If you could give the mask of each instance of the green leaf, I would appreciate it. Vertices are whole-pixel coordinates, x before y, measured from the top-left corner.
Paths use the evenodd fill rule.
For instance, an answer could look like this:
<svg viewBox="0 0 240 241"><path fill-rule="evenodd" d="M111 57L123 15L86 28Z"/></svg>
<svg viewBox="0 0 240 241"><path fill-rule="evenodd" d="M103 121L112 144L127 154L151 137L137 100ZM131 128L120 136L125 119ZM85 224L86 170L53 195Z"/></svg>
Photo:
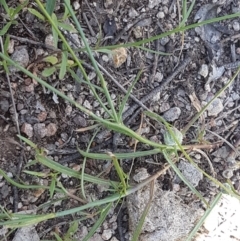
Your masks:
<svg viewBox="0 0 240 241"><path fill-rule="evenodd" d="M27 174L39 177L43 177L44 178L48 176L49 175L45 173L32 171L24 170L23 172Z"/></svg>
<svg viewBox="0 0 240 241"><path fill-rule="evenodd" d="M65 4L64 5L64 14L62 20L65 21L69 16L69 11ZM70 0L68 0L67 1L70 5Z"/></svg>
<svg viewBox="0 0 240 241"><path fill-rule="evenodd" d="M142 71L143 70L140 70L137 75L135 79L131 85L128 89L128 90L119 108L119 119L122 120L122 114L127 101L130 95L132 90L136 83L139 79L141 75Z"/></svg>
<svg viewBox="0 0 240 241"><path fill-rule="evenodd" d="M1 30L0 32L0 36L1 36L5 35L12 24L12 22L8 22Z"/></svg>
<svg viewBox="0 0 240 241"><path fill-rule="evenodd" d="M56 29L52 26L52 31L54 43L54 46L57 47L58 43L58 33ZM57 18L55 14L53 12L52 17L53 23L57 26L58 26L58 22L59 23Z"/></svg>
<svg viewBox="0 0 240 241"><path fill-rule="evenodd" d="M56 2L56 0L47 0L46 3L46 10L51 17L52 15L52 14L55 8Z"/></svg>
<svg viewBox="0 0 240 241"><path fill-rule="evenodd" d="M57 178L53 177L51 182L49 191L50 193L50 198L54 197L53 196L54 190L55 192L56 183L56 179Z"/></svg>
<svg viewBox="0 0 240 241"><path fill-rule="evenodd" d="M62 59L60 69L59 75L59 79L62 80L64 77L66 73L67 63L68 65L67 53L68 52L64 51L62 53Z"/></svg>
<svg viewBox="0 0 240 241"><path fill-rule="evenodd" d="M54 232L55 233L53 233L57 241L63 241L63 240L58 234Z"/></svg>
<svg viewBox="0 0 240 241"><path fill-rule="evenodd" d="M109 203L106 207L102 212L99 218L95 223L91 229L88 233L84 238L82 241L88 241L94 234L98 228L99 228L106 218L106 217L110 210L112 205L112 203Z"/></svg>
<svg viewBox="0 0 240 241"><path fill-rule="evenodd" d="M26 138L20 135L17 135L20 139L26 143L34 149L36 150L37 148L37 144L36 146L33 142Z"/></svg>
<svg viewBox="0 0 240 241"><path fill-rule="evenodd" d="M57 64L58 62L58 58L55 56L52 55L48 56L44 58L43 59L44 62L47 62L52 64L53 65Z"/></svg>
<svg viewBox="0 0 240 241"><path fill-rule="evenodd" d="M156 54L165 56L169 56L173 54L172 53L168 53L159 51L157 51L141 46L135 46L138 48L148 52Z"/></svg>
<svg viewBox="0 0 240 241"><path fill-rule="evenodd" d="M49 68L45 68L42 72L42 76L47 77L51 76L56 70L56 68L55 67L51 67Z"/></svg>
<svg viewBox="0 0 240 241"><path fill-rule="evenodd" d="M111 157L111 158L113 161L114 166L116 171L117 171L118 176L121 182L119 185L120 188L119 193L122 194L126 194L127 186L125 179L127 178L127 176L124 172L119 164L118 160L114 154L110 153L107 154Z"/></svg>
<svg viewBox="0 0 240 241"><path fill-rule="evenodd" d="M77 171L75 171L70 168L64 166L42 155L36 155L36 159L37 161L51 169L52 169L57 172L62 173L69 176L74 177L78 179L81 179L82 177L81 173ZM101 185L106 185L113 184L117 185L120 183L116 182L112 182L111 184L108 180L101 179L97 177L86 174L84 174L84 177L85 181L98 184Z"/></svg>
<svg viewBox="0 0 240 241"><path fill-rule="evenodd" d="M45 21L45 17L40 13L36 10L32 8L28 8L28 11L32 14L34 15L39 19L43 21Z"/></svg>
<svg viewBox="0 0 240 241"><path fill-rule="evenodd" d="M112 55L112 50L106 49L99 49L95 50L96 52L105 53L111 55Z"/></svg>
<svg viewBox="0 0 240 241"><path fill-rule="evenodd" d="M17 14L27 5L29 1L27 0L25 2L17 6L14 10L12 14L11 19L14 19Z"/></svg>
<svg viewBox="0 0 240 241"><path fill-rule="evenodd" d="M130 159L140 157L147 156L160 153L162 151L159 149L152 149L154 150L146 151L141 151L129 153L114 153L117 159ZM91 153L85 152L79 149L77 150L81 153L80 154L84 156L92 159L103 160L112 160L112 159L108 154L96 153Z"/></svg>
<svg viewBox="0 0 240 241"><path fill-rule="evenodd" d="M183 136L182 134L177 128L174 127L170 128L172 131L172 134L168 131L167 130L164 134L164 143L167 145L176 146L179 144L177 143L181 144L182 144ZM176 139L178 141L176 142L174 139L175 136ZM172 136L173 133L174 136L174 137Z"/></svg>
<svg viewBox="0 0 240 241"><path fill-rule="evenodd" d="M6 13L9 15L9 8L5 0L1 0L0 4L2 5Z"/></svg>
<svg viewBox="0 0 240 241"><path fill-rule="evenodd" d="M59 22L58 21L58 26L64 29L65 30L66 30L72 33L77 33L77 31L74 26L70 25L72 24L67 24Z"/></svg>
<svg viewBox="0 0 240 241"><path fill-rule="evenodd" d="M70 226L66 234L65 236L64 234L64 240L66 241L70 241L70 240L72 241L72 236L77 232L78 228L78 222L76 221L74 221Z"/></svg>

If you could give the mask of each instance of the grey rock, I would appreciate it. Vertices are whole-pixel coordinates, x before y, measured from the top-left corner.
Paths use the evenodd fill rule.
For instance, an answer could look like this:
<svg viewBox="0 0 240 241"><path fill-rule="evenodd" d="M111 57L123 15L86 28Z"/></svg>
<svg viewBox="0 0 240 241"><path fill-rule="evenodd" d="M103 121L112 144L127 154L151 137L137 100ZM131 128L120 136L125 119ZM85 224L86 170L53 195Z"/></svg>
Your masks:
<svg viewBox="0 0 240 241"><path fill-rule="evenodd" d="M29 226L27 227L19 228L16 233L13 239L13 241L40 241L40 239L34 226Z"/></svg>
<svg viewBox="0 0 240 241"><path fill-rule="evenodd" d="M24 123L21 128L21 132L25 134L30 138L33 136L33 129L32 125L28 123Z"/></svg>
<svg viewBox="0 0 240 241"><path fill-rule="evenodd" d="M162 12L158 12L157 16L156 14L157 18L163 19L165 17L165 13L161 11Z"/></svg>
<svg viewBox="0 0 240 241"><path fill-rule="evenodd" d="M45 124L43 123L36 123L35 125L34 123L33 130L34 128L34 133L36 136L36 138L40 138L40 139L46 136L47 132L46 127L45 129Z"/></svg>
<svg viewBox="0 0 240 241"><path fill-rule="evenodd" d="M11 58L14 62L16 62L23 67L27 67L27 66L29 62L29 55L26 47L24 46L17 48L12 55ZM20 70L14 66L10 66L9 68L10 72L15 73L13 72L17 72Z"/></svg>
<svg viewBox="0 0 240 241"><path fill-rule="evenodd" d="M96 233L88 240L91 241L103 241L103 240L100 234Z"/></svg>
<svg viewBox="0 0 240 241"><path fill-rule="evenodd" d="M50 137L48 136L54 136L56 134L57 130L57 125L54 123L49 123L46 127L46 136Z"/></svg>
<svg viewBox="0 0 240 241"><path fill-rule="evenodd" d="M129 12L128 13L128 14L130 18L134 18L138 16L139 14L134 8L130 8Z"/></svg>
<svg viewBox="0 0 240 241"><path fill-rule="evenodd" d="M160 41L161 45L164 46L168 43L170 39L169 38L168 36L161 38Z"/></svg>
<svg viewBox="0 0 240 241"><path fill-rule="evenodd" d="M199 72L199 74L205 78L208 76L208 71L209 73L208 66L209 65L203 64L200 69Z"/></svg>
<svg viewBox="0 0 240 241"><path fill-rule="evenodd" d="M217 98L208 106L207 111L208 109L208 116L216 116L222 111L224 107L221 100L218 98Z"/></svg>
<svg viewBox="0 0 240 241"><path fill-rule="evenodd" d="M178 165L179 170L180 170L185 177L194 187L198 186L199 182L199 181L203 179L203 174L195 167L190 163L189 162L181 161L180 161Z"/></svg>
<svg viewBox="0 0 240 241"><path fill-rule="evenodd" d="M164 119L167 121L173 122L174 121L179 118L179 117L181 113L181 109L177 107L174 107L170 109L163 114Z"/></svg>
<svg viewBox="0 0 240 241"><path fill-rule="evenodd" d="M158 5L163 1L161 0L149 0L148 7L151 9Z"/></svg>
<svg viewBox="0 0 240 241"><path fill-rule="evenodd" d="M223 159L227 158L228 154L229 156L229 152L226 147L227 146L223 146L219 148L214 152L213 151L212 155L219 158L225 158Z"/></svg>
<svg viewBox="0 0 240 241"><path fill-rule="evenodd" d="M4 98L1 102L0 100L0 108L1 112L6 113L8 110L10 106L9 101L5 99Z"/></svg>
<svg viewBox="0 0 240 241"><path fill-rule="evenodd" d="M1 188L1 194L3 199L5 199L9 194L9 186L7 185L3 185Z"/></svg>
<svg viewBox="0 0 240 241"><path fill-rule="evenodd" d="M138 183L148 178L149 176L149 175L146 168L141 168L137 170L137 172L133 177L134 181L138 182Z"/></svg>
<svg viewBox="0 0 240 241"><path fill-rule="evenodd" d="M111 229L107 229L103 231L102 235L102 239L105 240L109 240L112 236L112 230Z"/></svg>
<svg viewBox="0 0 240 241"><path fill-rule="evenodd" d="M79 115L78 115L74 117L73 120L75 124L81 127L86 127L87 126L87 122L86 119Z"/></svg>
<svg viewBox="0 0 240 241"><path fill-rule="evenodd" d="M233 27L234 31L239 32L240 28L240 25L238 21L234 21L233 23Z"/></svg>
<svg viewBox="0 0 240 241"><path fill-rule="evenodd" d="M141 231L142 232L139 238L139 241L172 241L181 240L188 235L188 234L195 225L196 221L200 215L200 210L186 205L182 204L180 200L176 195L176 193L167 191L162 191L159 184L155 183L154 190L154 196L148 213L144 221ZM127 197L127 204L129 215L129 228L132 234L135 229L138 223L142 214L146 207L146 203L148 203L150 195L150 184L132 194Z"/></svg>

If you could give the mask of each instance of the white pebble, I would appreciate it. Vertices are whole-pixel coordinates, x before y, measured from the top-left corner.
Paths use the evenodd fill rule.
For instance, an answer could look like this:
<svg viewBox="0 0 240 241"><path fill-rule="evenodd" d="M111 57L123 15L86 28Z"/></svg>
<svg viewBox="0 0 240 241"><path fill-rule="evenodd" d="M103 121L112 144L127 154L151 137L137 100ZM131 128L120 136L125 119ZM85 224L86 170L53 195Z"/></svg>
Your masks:
<svg viewBox="0 0 240 241"><path fill-rule="evenodd" d="M237 31L237 33L240 29L240 25L238 21L234 21L233 23L233 27L234 31Z"/></svg>
<svg viewBox="0 0 240 241"><path fill-rule="evenodd" d="M160 12L157 14L157 18L163 19L165 16L164 12Z"/></svg>
<svg viewBox="0 0 240 241"><path fill-rule="evenodd" d="M103 231L102 235L101 235L103 240L109 240L112 236L112 230L108 229Z"/></svg>
<svg viewBox="0 0 240 241"><path fill-rule="evenodd" d="M207 77L209 72L208 67L206 64L203 64L200 69L199 72L199 74L205 78Z"/></svg>
<svg viewBox="0 0 240 241"><path fill-rule="evenodd" d="M217 116L223 109L224 108L222 102L218 97L217 99L216 99L209 105L207 109L208 111L208 116Z"/></svg>
<svg viewBox="0 0 240 241"><path fill-rule="evenodd" d="M73 6L74 10L78 10L80 7L80 5L78 1L74 1L73 4Z"/></svg>
<svg viewBox="0 0 240 241"><path fill-rule="evenodd" d="M167 121L173 122L174 121L179 118L179 117L181 113L181 109L177 107L174 107L168 110L168 111L163 114L164 119Z"/></svg>

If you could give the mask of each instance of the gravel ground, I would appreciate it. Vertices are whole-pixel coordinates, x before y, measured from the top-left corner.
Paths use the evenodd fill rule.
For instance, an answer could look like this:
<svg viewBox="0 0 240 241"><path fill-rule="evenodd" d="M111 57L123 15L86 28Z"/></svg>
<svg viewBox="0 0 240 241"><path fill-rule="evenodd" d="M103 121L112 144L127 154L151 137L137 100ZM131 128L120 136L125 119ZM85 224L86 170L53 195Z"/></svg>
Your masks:
<svg viewBox="0 0 240 241"><path fill-rule="evenodd" d="M179 33L145 44L143 47L168 54L163 55L133 47L115 49L111 56L106 53L99 53L95 56L106 79L114 105L118 107L119 99L125 95L113 80L126 89L131 85L139 70L143 68L143 73L131 93L148 108L159 114L179 130L184 130L190 121L197 113L231 78L240 64L240 18L235 18L214 24L210 24L186 31L183 35ZM49 179L34 178L22 172L26 163L34 157L34 152L28 147L22 145L16 135L18 126L22 135L28 138L40 147L44 148L51 159L75 170L80 170L83 159L78 153L76 146L85 151L94 131L76 132L79 128L85 128L95 124L88 116L11 66L10 71L10 79L15 105L12 102L6 74L0 68L0 166L8 175L16 180L20 177L25 183L49 185ZM179 20L179 0L120 0L106 0L104 1L72 1L72 5L83 28L91 47L96 45L100 26L104 32L100 42L101 46L138 41L166 32L178 26ZM199 144L188 153L201 168L222 182L228 179L239 194L240 188L239 155L237 151L240 142L239 107L240 92L239 75L234 82L209 106L207 110L189 130L184 138L183 143L187 145ZM140 240L148 241L153 240L183 240L204 211L204 206L170 169L156 181L155 192L150 213L143 229L144 233ZM52 53L53 39L50 28L25 9L17 18L18 24L9 28L10 43L7 51L13 60L18 62L33 73L40 76L48 64L43 61L43 57ZM144 204L149 201L149 186L145 189L129 197L120 207L112 208L106 220L90 240L100 241L104 240L119 241L129 240ZM34 210L49 199L48 192L19 190L11 186L0 175L0 202L3 207L14 212ZM107 114L100 106L87 86L82 83L76 83L70 74L60 81L57 73L44 79L50 84L99 116L107 118ZM220 16L240 12L240 2L235 0L227 1L212 1L198 0L186 24L190 24ZM126 105L125 120L133 130L137 130L142 123L141 135L153 141L163 142L164 127L138 112L139 106L131 98ZM92 147L101 152L113 151L118 152L129 152L134 150L130 138L121 135L113 142L113 132L101 131L94 140ZM207 200L211 201L219 190L183 159L179 162L179 168L185 176ZM162 155L158 155L135 159L130 179L134 182L139 182L138 176L143 179L163 168L166 162ZM54 237L52 232L67 233L68 224L74 217L67 217L45 222L27 230L35 235L31 240L50 239ZM86 167L86 174L97 175L103 171L106 179L114 180L116 175L107 162L88 160ZM89 184L86 188L86 193L89 200L95 200L106 197L106 190L100 185ZM72 198L62 200L42 212L59 211L79 206L79 201ZM86 221L81 222L75 238L81 241L97 220L93 218ZM65 188L78 197L77 180L61 174L60 179ZM75 33L63 32L74 49L84 46ZM99 81L89 62L84 62L89 79L98 86ZM182 226L174 230L170 224L181 218L172 216L171 210L177 210L182 215ZM122 160L122 167L128 174L133 160ZM55 14L60 17L64 10L59 3ZM45 167L38 165L34 171L49 172ZM2 6L0 12L1 26L5 21ZM146 145L138 144L137 150L149 150ZM235 233L232 239L229 234L225 240L239 240ZM83 53L78 53L81 60L87 59ZM9 5L16 6L15 2L10 0ZM34 7L32 0L27 7ZM8 237L11 241L17 233ZM77 71L77 75L81 79L81 72ZM15 108L18 116L16 123ZM154 219L158 224L153 227ZM56 195L53 199L62 198ZM130 117L136 112L135 118ZM207 230L201 229L202 234Z"/></svg>

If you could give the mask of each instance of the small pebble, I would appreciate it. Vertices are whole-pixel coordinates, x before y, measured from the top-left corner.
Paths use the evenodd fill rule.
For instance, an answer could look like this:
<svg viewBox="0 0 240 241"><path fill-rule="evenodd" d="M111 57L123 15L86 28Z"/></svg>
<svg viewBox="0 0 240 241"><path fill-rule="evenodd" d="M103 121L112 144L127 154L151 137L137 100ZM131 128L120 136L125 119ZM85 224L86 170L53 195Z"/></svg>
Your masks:
<svg viewBox="0 0 240 241"><path fill-rule="evenodd" d="M16 62L23 67L27 67L27 66L29 62L29 55L26 47L24 46L17 48L14 52L11 57L12 60ZM17 72L19 71L17 67L13 66L10 66L9 68L10 72Z"/></svg>
<svg viewBox="0 0 240 241"><path fill-rule="evenodd" d="M134 18L138 16L139 14L134 8L130 8L129 13L128 14L130 18Z"/></svg>
<svg viewBox="0 0 240 241"><path fill-rule="evenodd" d="M240 25L238 21L234 21L233 23L233 27L234 31L239 32L240 28Z"/></svg>
<svg viewBox="0 0 240 241"><path fill-rule="evenodd" d="M43 111L39 113L37 117L40 122L44 122L46 120L47 116L47 112Z"/></svg>
<svg viewBox="0 0 240 241"><path fill-rule="evenodd" d="M137 172L133 177L133 179L138 183L139 183L144 180L148 178L149 177L149 173L148 173L146 168L140 168L135 171Z"/></svg>
<svg viewBox="0 0 240 241"><path fill-rule="evenodd" d="M78 1L74 1L73 4L73 6L74 10L78 10L80 7L80 5Z"/></svg>
<svg viewBox="0 0 240 241"><path fill-rule="evenodd" d="M46 131L45 124L43 123L36 123L37 124L34 124L33 128L34 130L34 134L37 136L35 137L40 139L45 137L47 133L47 129Z"/></svg>
<svg viewBox="0 0 240 241"><path fill-rule="evenodd" d="M57 131L57 127L55 123L49 123L46 128L46 136L50 137L48 136L54 136L55 135Z"/></svg>
<svg viewBox="0 0 240 241"><path fill-rule="evenodd" d="M142 31L142 27L138 26L137 25L134 29L133 27L133 33L136 39L138 39L142 37L143 36Z"/></svg>
<svg viewBox="0 0 240 241"><path fill-rule="evenodd" d="M35 92L34 91L34 84L33 83L27 86L25 86L25 91L29 93Z"/></svg>
<svg viewBox="0 0 240 241"><path fill-rule="evenodd" d="M163 102L160 107L159 109L161 113L162 113L170 109L170 106L168 102Z"/></svg>
<svg viewBox="0 0 240 241"><path fill-rule="evenodd" d="M73 122L80 127L86 127L87 125L86 119L79 115L78 115L73 118Z"/></svg>
<svg viewBox="0 0 240 241"><path fill-rule="evenodd" d="M173 122L174 121L178 119L181 113L181 109L177 107L174 107L168 110L168 111L163 114L163 118L167 121Z"/></svg>
<svg viewBox="0 0 240 241"><path fill-rule="evenodd" d="M52 34L48 34L45 39L45 44L47 45L54 46L54 39Z"/></svg>
<svg viewBox="0 0 240 241"><path fill-rule="evenodd" d="M154 80L158 82L161 82L163 78L163 74L159 72L157 72L155 76Z"/></svg>
<svg viewBox="0 0 240 241"><path fill-rule="evenodd" d="M180 170L185 177L194 187L198 186L199 182L199 181L203 179L203 174L194 166L191 163L183 161L180 161L178 165L179 170Z"/></svg>
<svg viewBox="0 0 240 241"><path fill-rule="evenodd" d="M108 61L109 63L109 57L107 55L103 55L102 58L103 61L107 63Z"/></svg>
<svg viewBox="0 0 240 241"><path fill-rule="evenodd" d="M30 138L33 136L33 129L32 125L28 124L29 123L24 123L21 128L21 132L25 134Z"/></svg>
<svg viewBox="0 0 240 241"><path fill-rule="evenodd" d="M119 241L116 237L112 237L110 241Z"/></svg>
<svg viewBox="0 0 240 241"><path fill-rule="evenodd" d="M160 12L157 14L157 18L163 19L165 16L164 12Z"/></svg>
<svg viewBox="0 0 240 241"><path fill-rule="evenodd" d="M110 229L106 229L108 230L104 230L102 234L102 239L105 240L109 240L112 236L112 230Z"/></svg>
<svg viewBox="0 0 240 241"><path fill-rule="evenodd" d="M67 116L70 116L72 112L72 106L71 105L67 105L65 109L65 112Z"/></svg>
<svg viewBox="0 0 240 241"><path fill-rule="evenodd" d="M17 106L17 110L20 111L24 108L24 104L20 103L18 103Z"/></svg>
<svg viewBox="0 0 240 241"><path fill-rule="evenodd" d="M92 110L92 107L89 101L87 100L85 100L83 104L84 107L88 109Z"/></svg>
<svg viewBox="0 0 240 241"><path fill-rule="evenodd" d="M14 52L14 41L12 38L9 42L7 50L8 53L11 54Z"/></svg>
<svg viewBox="0 0 240 241"><path fill-rule="evenodd" d="M162 46L165 46L169 41L169 37L164 37L160 39L160 42Z"/></svg>
<svg viewBox="0 0 240 241"><path fill-rule="evenodd" d="M152 9L156 6L160 4L162 0L149 0L148 7L148 8Z"/></svg>
<svg viewBox="0 0 240 241"><path fill-rule="evenodd" d="M199 72L199 74L205 78L207 77L209 72L208 67L208 65L204 64L203 64L200 69Z"/></svg>
<svg viewBox="0 0 240 241"><path fill-rule="evenodd" d="M11 172L7 172L7 176L10 178L13 178L13 173Z"/></svg>
<svg viewBox="0 0 240 241"><path fill-rule="evenodd" d="M224 107L221 100L218 98L217 98L208 106L207 111L208 109L208 116L216 116L222 111Z"/></svg>
<svg viewBox="0 0 240 241"><path fill-rule="evenodd" d="M104 6L105 8L109 8L112 7L113 3L113 0L105 0L104 2Z"/></svg>
<svg viewBox="0 0 240 241"><path fill-rule="evenodd" d="M6 113L8 110L10 106L10 104L8 100L4 99L1 101L0 102L0 109L1 113Z"/></svg>
<svg viewBox="0 0 240 241"><path fill-rule="evenodd" d="M103 241L103 240L100 234L96 233L87 241Z"/></svg>
<svg viewBox="0 0 240 241"><path fill-rule="evenodd" d="M1 187L1 196L4 200L9 194L9 186L7 185L5 185Z"/></svg>

